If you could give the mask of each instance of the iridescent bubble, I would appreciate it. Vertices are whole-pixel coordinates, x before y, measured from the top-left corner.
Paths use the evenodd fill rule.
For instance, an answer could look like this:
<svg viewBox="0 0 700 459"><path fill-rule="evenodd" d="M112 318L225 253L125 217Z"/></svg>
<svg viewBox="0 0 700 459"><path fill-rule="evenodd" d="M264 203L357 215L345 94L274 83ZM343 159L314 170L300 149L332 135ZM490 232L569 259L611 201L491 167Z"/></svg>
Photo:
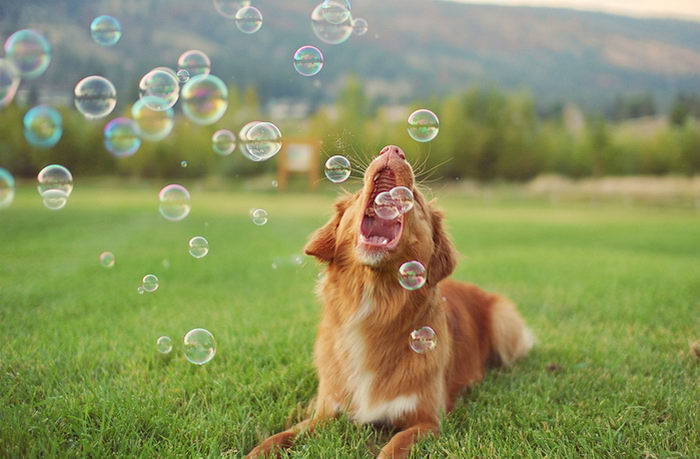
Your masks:
<svg viewBox="0 0 700 459"><path fill-rule="evenodd" d="M321 12L324 18L331 24L341 24L350 18L351 12L350 14L351 6L349 0L324 0L321 5Z"/></svg>
<svg viewBox="0 0 700 459"><path fill-rule="evenodd" d="M329 180L334 183L342 183L350 177L351 173L351 163L347 158L341 155L335 155L328 159L325 164L325 174L328 179Z"/></svg>
<svg viewBox="0 0 700 459"><path fill-rule="evenodd" d="M420 109L413 112L408 119L408 132L411 138L419 142L428 142L434 139L438 135L439 129L439 121L437 116L432 111L425 109Z"/></svg>
<svg viewBox="0 0 700 459"><path fill-rule="evenodd" d="M246 133L246 148L251 155L263 161L271 158L278 153L282 145L282 136L280 130L273 124L269 122L259 122L252 126Z"/></svg>
<svg viewBox="0 0 700 459"><path fill-rule="evenodd" d="M382 219L391 220L396 219L400 214L397 202L394 199L389 192L381 192L375 197L374 204L374 210L376 215Z"/></svg>
<svg viewBox="0 0 700 459"><path fill-rule="evenodd" d="M437 340L435 331L431 327L425 326L411 332L409 342L410 349L420 354L433 350L437 344Z"/></svg>
<svg viewBox="0 0 700 459"><path fill-rule="evenodd" d="M357 18L352 21L352 25L353 33L358 36L361 36L365 34L368 30L368 24L366 20L362 18Z"/></svg>
<svg viewBox="0 0 700 459"><path fill-rule="evenodd" d="M239 151L248 159L257 162L262 161L260 158L251 154L247 147L247 141L248 139L247 134L251 128L261 121L251 121L242 127L239 133L239 137L238 141Z"/></svg>
<svg viewBox="0 0 700 459"><path fill-rule="evenodd" d="M209 362L216 355L216 342L212 334L208 331L201 328L190 330L184 337L184 352L187 359L190 362L197 365L203 365Z"/></svg>
<svg viewBox="0 0 700 459"><path fill-rule="evenodd" d="M188 71L188 79L200 75L209 75L211 68L211 61L207 54L199 50L188 50L181 54L178 60L178 69Z"/></svg>
<svg viewBox="0 0 700 459"><path fill-rule="evenodd" d="M180 83L186 83L190 78L190 74L188 70L184 69L181 69L177 71L176 75Z"/></svg>
<svg viewBox="0 0 700 459"><path fill-rule="evenodd" d="M100 254L99 259L100 265L105 268L112 268L115 264L115 257L113 253L109 252L104 252Z"/></svg>
<svg viewBox="0 0 700 459"><path fill-rule="evenodd" d="M350 16L343 22L336 24L329 22L322 13L323 3L317 6L313 11L311 15L312 27L315 34L319 39L326 43L335 45L345 42L352 35L353 29Z"/></svg>
<svg viewBox="0 0 700 459"><path fill-rule="evenodd" d="M0 209L7 207L12 204L15 194L15 181L11 173L7 170L3 168L0 168Z"/></svg>
<svg viewBox="0 0 700 459"><path fill-rule="evenodd" d="M23 120L24 128L24 135L27 141L31 144L38 147L47 148L53 147L60 139L63 131L62 122L62 118L57 110L49 106L43 105L39 105L29 110L25 115Z"/></svg>
<svg viewBox="0 0 700 459"><path fill-rule="evenodd" d="M220 119L226 111L228 104L228 91L224 83L217 77L213 75L199 75L193 77L184 85L181 95L183 112L190 120L197 124L204 125L212 124Z"/></svg>
<svg viewBox="0 0 700 459"><path fill-rule="evenodd" d="M251 213L251 218L254 224L258 226L264 226L268 221L268 212L264 209L254 209Z"/></svg>
<svg viewBox="0 0 700 459"><path fill-rule="evenodd" d="M405 214L413 208L414 204L414 196L412 192L409 188L402 186L391 188L390 193L391 197L394 201L398 209L401 214Z"/></svg>
<svg viewBox="0 0 700 459"><path fill-rule="evenodd" d="M136 124L137 133L141 138L151 141L158 141L163 139L169 135L174 126L174 117L173 110L169 108L165 110L154 110L149 107L167 105L163 100L154 96L145 96L137 101L131 108L131 114L133 119Z"/></svg>
<svg viewBox="0 0 700 459"><path fill-rule="evenodd" d="M77 109L88 119L95 119L102 118L110 114L116 106L117 100L117 94L114 85L108 80L100 76L88 76L77 83L74 89L74 103Z"/></svg>
<svg viewBox="0 0 700 459"><path fill-rule="evenodd" d="M159 199L160 203L159 208L161 215L165 218L171 221L179 221L184 219L189 213L191 209L190 200L190 195L186 188L177 184L170 184L163 188L159 194Z"/></svg>
<svg viewBox="0 0 700 459"><path fill-rule="evenodd" d="M227 18L231 19L235 18L236 14L241 8L246 7L250 5L250 0L214 0L214 6L218 13Z"/></svg>
<svg viewBox="0 0 700 459"><path fill-rule="evenodd" d="M120 117L114 119L104 126L104 145L111 154L116 157L125 157L132 156L139 148L141 144L141 140L138 134L138 128L135 122L128 118Z"/></svg>
<svg viewBox="0 0 700 459"><path fill-rule="evenodd" d="M166 354L170 353L173 347L172 341L170 337L166 336L162 336L157 339L156 346L158 352L162 354Z"/></svg>
<svg viewBox="0 0 700 459"><path fill-rule="evenodd" d="M120 40L122 32L120 23L116 18L106 15L102 15L94 19L91 24L90 27L91 36L96 43L103 46L111 46L115 44Z"/></svg>
<svg viewBox="0 0 700 459"><path fill-rule="evenodd" d="M300 74L304 76L312 76L318 74L321 70L324 64L324 58L322 52L317 48L313 46L303 46L296 51L293 57L293 62L295 70Z"/></svg>
<svg viewBox="0 0 700 459"><path fill-rule="evenodd" d="M419 261L410 261L401 265L399 269L399 281L402 287L408 290L415 290L420 288L426 283L426 269Z"/></svg>
<svg viewBox="0 0 700 459"><path fill-rule="evenodd" d="M44 73L51 60L51 48L47 40L39 33L30 29L23 29L12 34L6 41L4 46L7 59L13 62L20 74L22 78L33 79Z"/></svg>
<svg viewBox="0 0 700 459"><path fill-rule="evenodd" d="M142 286L145 292L151 293L156 291L159 287L159 280L157 276L153 274L148 274L143 277L142 282Z"/></svg>
<svg viewBox="0 0 700 459"><path fill-rule="evenodd" d="M0 108L1 108L7 105L13 100L20 83L20 77L19 72L15 66L11 61L4 59L0 59Z"/></svg>
<svg viewBox="0 0 700 459"><path fill-rule="evenodd" d="M183 169L184 168L188 167L188 162L184 160L183 159L180 163L180 165Z"/></svg>
<svg viewBox="0 0 700 459"><path fill-rule="evenodd" d="M142 100L148 96L154 96L144 102L150 109L158 111L166 110L172 107L178 100L180 91L178 79L172 72L159 69L153 69L141 78L139 85L139 95Z"/></svg>
<svg viewBox="0 0 700 459"><path fill-rule="evenodd" d="M215 152L220 155L224 156L229 155L235 150L236 144L236 139L234 134L228 130L222 129L215 132L212 137L212 147Z"/></svg>
<svg viewBox="0 0 700 459"><path fill-rule="evenodd" d="M68 199L68 195L64 192L60 190L56 189L51 189L43 193L42 196L43 203L45 207L51 210L59 210L63 208L67 203Z"/></svg>
<svg viewBox="0 0 700 459"><path fill-rule="evenodd" d="M72 175L68 169L60 165L53 164L45 167L37 174L38 187L37 187L39 194L43 196L47 191L54 190L60 191L68 197L72 193L73 185L73 180Z"/></svg>
<svg viewBox="0 0 700 459"><path fill-rule="evenodd" d="M238 29L242 32L248 34L252 34L260 30L263 20L261 12L256 8L252 6L249 6L239 9L235 16L235 22Z"/></svg>
<svg viewBox="0 0 700 459"><path fill-rule="evenodd" d="M204 237L200 236L196 236L189 240L189 251L190 255L197 259L202 258L207 255L209 250L208 241Z"/></svg>

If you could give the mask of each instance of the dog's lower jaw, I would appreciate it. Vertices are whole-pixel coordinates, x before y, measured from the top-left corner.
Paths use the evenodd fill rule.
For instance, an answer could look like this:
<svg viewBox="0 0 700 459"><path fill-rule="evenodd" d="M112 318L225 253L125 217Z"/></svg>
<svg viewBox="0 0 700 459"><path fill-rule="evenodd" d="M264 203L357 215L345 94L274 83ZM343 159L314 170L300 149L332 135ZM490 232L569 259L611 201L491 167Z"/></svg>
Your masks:
<svg viewBox="0 0 700 459"><path fill-rule="evenodd" d="M357 255L361 264L365 266L372 267L376 267L380 265L384 260L386 258L387 252L379 250L367 250L360 246L356 248Z"/></svg>

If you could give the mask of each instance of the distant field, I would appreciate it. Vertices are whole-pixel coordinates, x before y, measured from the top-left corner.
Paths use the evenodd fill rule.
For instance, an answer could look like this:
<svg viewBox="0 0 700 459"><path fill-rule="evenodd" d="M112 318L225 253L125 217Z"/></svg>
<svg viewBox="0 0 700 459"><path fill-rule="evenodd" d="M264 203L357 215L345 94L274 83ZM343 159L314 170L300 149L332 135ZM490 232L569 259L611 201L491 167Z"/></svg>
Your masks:
<svg viewBox="0 0 700 459"><path fill-rule="evenodd" d="M333 195L203 192L192 186L193 212L184 222L170 223L158 216L156 200L158 188L122 189L78 186L66 208L56 213L43 208L35 191L25 187L10 208L0 212L0 456L241 456L263 438L296 420L316 388L310 353L320 310L311 291L319 268L311 259L299 268L288 260L300 252L309 233L328 217ZM700 218L697 211L615 205L548 204L531 201L476 200L452 196L441 199L454 240L464 256L455 276L511 296L518 304L540 340L532 356L510 369L490 373L485 382L465 395L455 411L444 420L442 438L422 441L414 457L606 456L611 457L700 456L700 361L688 354L689 343L700 338ZM389 434L340 419L311 436L301 438L288 457L373 457ZM209 329L219 342L217 356L204 367L194 367L182 357L181 336L196 326ZM198 261L187 254L187 241L194 235L204 235L210 242L210 255ZM157 292L140 296L135 290L146 273L158 274L161 284ZM170 335L176 343L170 359L162 359L154 347L159 335ZM252 206L269 210L269 224L254 227L247 215ZM110 271L99 266L98 255L105 250L116 254L116 266Z"/></svg>

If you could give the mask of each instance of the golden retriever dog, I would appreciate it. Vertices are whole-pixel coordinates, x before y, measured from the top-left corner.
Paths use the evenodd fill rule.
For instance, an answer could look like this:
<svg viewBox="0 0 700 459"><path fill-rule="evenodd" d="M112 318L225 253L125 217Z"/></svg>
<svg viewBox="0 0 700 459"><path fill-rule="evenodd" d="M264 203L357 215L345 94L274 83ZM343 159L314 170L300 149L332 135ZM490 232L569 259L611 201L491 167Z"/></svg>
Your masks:
<svg viewBox="0 0 700 459"><path fill-rule="evenodd" d="M396 429L396 433L379 453L379 458L406 458L414 444L421 436L439 433L439 416L450 411L463 388L483 379L486 368L493 365L507 365L527 354L533 345L534 338L513 304L504 297L484 291L473 285L446 279L455 269L457 253L443 226L443 216L415 187L413 170L399 146L386 146L365 171L363 188L359 192L342 197L335 206L335 214L328 223L313 234L305 249L306 253L326 264L325 274L316 288L324 309L315 345L315 364L319 381L317 396L310 409L310 417L296 425L267 439L249 453L248 457L264 457L290 447L298 433L312 431L318 424L343 412L356 422L385 424ZM374 213L375 196L398 186L408 187L414 194L414 208L392 220L381 219ZM398 269L405 261L420 261L427 270L425 286L412 291L404 289L398 281ZM432 351L415 353L409 345L411 332L427 325L436 332L437 344Z"/></svg>

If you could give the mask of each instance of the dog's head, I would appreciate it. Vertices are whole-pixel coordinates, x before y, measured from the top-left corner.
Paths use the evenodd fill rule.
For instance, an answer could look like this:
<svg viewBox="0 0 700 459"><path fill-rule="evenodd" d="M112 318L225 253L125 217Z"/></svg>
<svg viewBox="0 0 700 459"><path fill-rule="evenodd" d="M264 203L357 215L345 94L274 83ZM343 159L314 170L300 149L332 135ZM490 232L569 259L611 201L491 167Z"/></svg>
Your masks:
<svg viewBox="0 0 700 459"><path fill-rule="evenodd" d="M442 225L442 214L431 206L415 186L415 179L412 167L406 160L404 152L398 147L391 145L383 148L366 170L363 188L356 193L342 197L336 204L336 213L327 224L314 233L305 249L306 254L314 256L323 262L334 263L340 266L363 265L378 270L396 271L403 262L414 260L420 261L427 269L428 283L434 285L452 272L456 263L456 252ZM392 220L379 219L374 210L375 196L398 186L405 186L413 192L415 204L411 210Z"/></svg>

